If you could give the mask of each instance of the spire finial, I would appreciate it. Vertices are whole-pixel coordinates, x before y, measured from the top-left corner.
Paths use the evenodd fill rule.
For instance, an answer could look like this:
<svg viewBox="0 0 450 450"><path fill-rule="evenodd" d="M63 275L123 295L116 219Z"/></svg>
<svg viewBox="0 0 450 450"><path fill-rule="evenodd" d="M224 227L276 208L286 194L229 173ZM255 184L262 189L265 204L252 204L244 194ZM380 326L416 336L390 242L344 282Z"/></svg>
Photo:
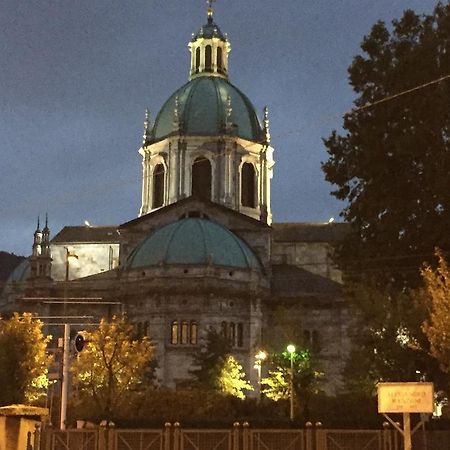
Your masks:
<svg viewBox="0 0 450 450"><path fill-rule="evenodd" d="M45 228L48 229L48 212L46 212L45 219Z"/></svg>
<svg viewBox="0 0 450 450"><path fill-rule="evenodd" d="M40 217L38 214L37 221L37 227L36 231L40 231Z"/></svg>
<svg viewBox="0 0 450 450"><path fill-rule="evenodd" d="M207 0L208 7L207 12L208 22L212 22L213 18L214 11L212 5L216 0Z"/></svg>

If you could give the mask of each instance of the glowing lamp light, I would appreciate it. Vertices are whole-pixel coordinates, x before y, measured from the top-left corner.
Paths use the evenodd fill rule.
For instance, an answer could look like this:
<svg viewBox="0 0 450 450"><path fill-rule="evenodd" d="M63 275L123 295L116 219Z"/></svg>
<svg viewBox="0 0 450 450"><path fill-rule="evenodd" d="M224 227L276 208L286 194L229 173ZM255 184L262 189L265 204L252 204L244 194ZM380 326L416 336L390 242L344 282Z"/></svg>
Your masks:
<svg viewBox="0 0 450 450"><path fill-rule="evenodd" d="M287 346L287 351L291 354L295 353L296 349L297 348L293 345L291 344Z"/></svg>

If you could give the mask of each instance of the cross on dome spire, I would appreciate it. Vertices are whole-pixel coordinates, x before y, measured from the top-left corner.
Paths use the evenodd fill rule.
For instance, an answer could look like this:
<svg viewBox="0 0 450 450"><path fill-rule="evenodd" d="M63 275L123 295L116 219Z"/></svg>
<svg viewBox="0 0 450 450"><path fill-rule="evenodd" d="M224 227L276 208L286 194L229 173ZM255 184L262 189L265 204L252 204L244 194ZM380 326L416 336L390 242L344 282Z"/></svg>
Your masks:
<svg viewBox="0 0 450 450"><path fill-rule="evenodd" d="M211 20L212 20L214 12L212 5L216 0L207 0L208 7L207 12L208 21Z"/></svg>

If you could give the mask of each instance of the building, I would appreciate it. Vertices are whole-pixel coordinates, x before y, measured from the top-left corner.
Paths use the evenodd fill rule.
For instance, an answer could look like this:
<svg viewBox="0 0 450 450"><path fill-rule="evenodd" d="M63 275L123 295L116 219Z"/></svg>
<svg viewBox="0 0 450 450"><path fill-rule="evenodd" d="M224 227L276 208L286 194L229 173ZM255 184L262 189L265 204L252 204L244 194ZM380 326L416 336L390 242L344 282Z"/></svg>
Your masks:
<svg viewBox="0 0 450 450"><path fill-rule="evenodd" d="M47 317L58 316L87 317L73 328L81 328L88 322L117 313L126 313L140 335L149 335L155 345L160 383L174 387L189 379L192 356L212 327L232 339L234 355L241 361L249 380L256 385L255 355L261 348L279 350L292 341L311 349L325 375L322 388L331 393L339 389L342 369L349 346L347 334L349 311L341 295L341 277L331 261L333 245L344 236L346 228L344 224L284 224L272 222L271 201L271 181L274 169L274 150L270 142L268 110L264 108L261 121L251 102L228 78L230 42L214 21L213 10L209 7L207 21L192 38L189 44L191 59L189 81L172 94L162 107L152 125L146 113L143 141L139 151L142 157L142 203L138 217L116 227L66 226L51 240L47 221L41 232L39 224L35 233L32 256L17 269L5 286L1 307L3 311L30 310Z"/></svg>

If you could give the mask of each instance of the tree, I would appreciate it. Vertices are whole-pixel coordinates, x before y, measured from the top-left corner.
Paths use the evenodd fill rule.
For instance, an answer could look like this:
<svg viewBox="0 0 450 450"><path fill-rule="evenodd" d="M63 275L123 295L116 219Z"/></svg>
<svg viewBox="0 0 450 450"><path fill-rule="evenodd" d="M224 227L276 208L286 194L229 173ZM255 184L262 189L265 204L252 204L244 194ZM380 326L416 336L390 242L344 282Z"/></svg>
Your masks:
<svg viewBox="0 0 450 450"><path fill-rule="evenodd" d="M34 402L44 395L48 386L48 368L51 358L47 356L46 347L52 336L44 336L42 329L43 324L30 313L19 314L15 313L9 320L0 319L0 383L3 387L0 391L0 405L4 405L20 403L30 403Z"/></svg>
<svg viewBox="0 0 450 450"><path fill-rule="evenodd" d="M107 418L111 417L125 403L129 401L134 392L143 387L153 355L153 348L147 337L140 339L134 339L134 327L123 318L115 317L109 322L102 318L97 330L83 333L87 344L72 365L71 369L74 375L74 385L80 402L93 400L101 415Z"/></svg>
<svg viewBox="0 0 450 450"><path fill-rule="evenodd" d="M450 373L450 268L449 264L445 259L441 251L437 251L438 265L435 269L429 265L425 266L422 272L425 284L425 288L423 297L429 313L428 319L423 322L422 327L430 343L430 350L431 354L439 363L444 372Z"/></svg>
<svg viewBox="0 0 450 450"><path fill-rule="evenodd" d="M355 108L343 118L345 134L340 135L335 131L324 141L329 155L328 161L323 164L326 179L337 187L332 195L346 202L342 215L350 225L350 232L336 253L336 260L346 278L348 294L368 321L363 331L368 339L380 344L379 334L387 337L386 346L370 347L366 358L373 358L373 350L379 353L377 372L381 376L389 376L389 367L383 362L391 360L382 353L395 347L398 354L407 349L401 336L413 341L422 340L420 325L424 317L422 307L416 308L408 290L421 285L420 268L424 262L432 258L434 246L438 245L445 250L450 250L450 193L446 182L450 168L450 78L437 82L433 81L450 74L450 6L438 3L432 15L417 16L412 10L406 11L400 20L393 20L391 30L382 22L377 22L361 44L363 54L355 57L349 69L350 83L358 96L354 102ZM409 367L406 374L400 364L396 366L398 379L409 378L419 367ZM373 301L380 302L379 315L372 321L369 312L374 306ZM413 357L423 361L424 356L416 352ZM357 300L361 293L367 290L371 291L363 295L364 301Z"/></svg>
<svg viewBox="0 0 450 450"><path fill-rule="evenodd" d="M218 381L219 377L227 357L231 352L231 345L230 341L215 330L212 329L208 331L205 342L193 356L193 365L197 367L189 372L194 378L194 384L198 387L204 389L219 390Z"/></svg>
<svg viewBox="0 0 450 450"><path fill-rule="evenodd" d="M245 373L242 367L236 359L232 355L228 355L223 364L217 381L218 389L224 393L244 400L246 396L244 392L253 390L252 386L245 378Z"/></svg>
<svg viewBox="0 0 450 450"><path fill-rule="evenodd" d="M231 354L231 342L224 336L211 329L208 333L205 342L194 355L193 362L197 368L190 371L194 378L194 387L206 390L212 390L243 399L245 396L244 391L253 389L251 385L245 379L245 375L240 364Z"/></svg>
<svg viewBox="0 0 450 450"><path fill-rule="evenodd" d="M298 349L292 354L293 362L293 380L294 398L298 407L302 406L307 419L309 402L311 394L317 391L317 383L322 374L319 370L314 369L310 352L306 349ZM270 369L267 377L261 380L261 391L266 397L275 401L290 399L291 367L291 354L286 351L272 354L269 359Z"/></svg>

